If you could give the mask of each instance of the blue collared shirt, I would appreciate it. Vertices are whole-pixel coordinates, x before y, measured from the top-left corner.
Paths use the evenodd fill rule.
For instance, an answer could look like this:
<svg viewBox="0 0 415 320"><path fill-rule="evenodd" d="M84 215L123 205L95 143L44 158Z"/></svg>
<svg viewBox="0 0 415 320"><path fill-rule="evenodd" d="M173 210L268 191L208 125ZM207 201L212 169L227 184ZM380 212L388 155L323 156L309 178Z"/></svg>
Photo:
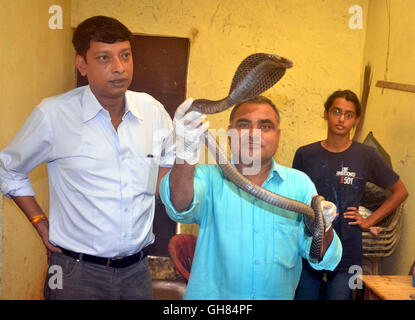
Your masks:
<svg viewBox="0 0 415 320"><path fill-rule="evenodd" d="M237 187L225 177L217 165L198 165L195 172L193 201L191 207L186 212L176 212L170 200L169 174L163 178L160 187L160 194L170 217L180 223L199 223L199 233L190 277L184 299L240 299L244 300L255 299L293 299L302 269L301 257L309 259L311 238L305 235L302 215L273 206L255 198ZM310 179L302 172L279 165L273 161L272 170L262 186L273 192L308 204L316 190ZM321 263L310 261L313 268L333 270L340 260L342 251L341 244L336 234Z"/></svg>
<svg viewBox="0 0 415 320"><path fill-rule="evenodd" d="M0 190L7 196L34 196L34 192L28 173L41 163L47 163L50 190L50 242L73 251L104 257L122 256L135 253L154 241L152 230L155 202L155 193L159 166L171 167L174 161L174 147L172 141L172 124L169 116L160 103L147 94L127 91L125 95L125 114L116 132L111 122L109 112L102 107L88 86L72 90L62 95L45 99L32 113L22 128L11 142L0 154Z"/></svg>

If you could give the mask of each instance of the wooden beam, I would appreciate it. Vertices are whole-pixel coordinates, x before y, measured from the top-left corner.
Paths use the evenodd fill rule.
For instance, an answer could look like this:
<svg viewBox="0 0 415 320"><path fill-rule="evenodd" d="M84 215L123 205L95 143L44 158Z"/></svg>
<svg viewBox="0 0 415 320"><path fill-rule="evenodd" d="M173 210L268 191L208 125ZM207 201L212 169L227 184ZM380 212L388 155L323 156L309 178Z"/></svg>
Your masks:
<svg viewBox="0 0 415 320"><path fill-rule="evenodd" d="M370 90L371 80L372 82L371 71L371 67L369 63L365 68L364 73L364 79L362 96L361 101L361 110L360 121L357 126L353 137L353 140L358 141L362 128L365 114L367 105L368 98Z"/></svg>
<svg viewBox="0 0 415 320"><path fill-rule="evenodd" d="M377 87L392 89L397 90L406 91L415 93L415 85L404 84L400 83L392 82L388 81L384 81L378 80L376 84Z"/></svg>

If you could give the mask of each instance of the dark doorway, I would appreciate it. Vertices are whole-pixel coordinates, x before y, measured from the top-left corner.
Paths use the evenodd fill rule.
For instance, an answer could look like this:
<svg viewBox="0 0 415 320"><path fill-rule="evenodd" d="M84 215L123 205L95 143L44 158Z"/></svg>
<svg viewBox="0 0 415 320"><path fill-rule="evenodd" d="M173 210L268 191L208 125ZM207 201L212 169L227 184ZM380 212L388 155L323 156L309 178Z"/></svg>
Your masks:
<svg viewBox="0 0 415 320"><path fill-rule="evenodd" d="M179 104L185 100L186 95L187 71L189 51L189 39L184 38L164 37L135 35L132 45L133 58L134 62L134 74L132 83L129 89L133 91L145 92L151 95L163 104L168 113L173 117L175 111ZM149 247L149 254L157 256L169 256L167 248L169 239L176 233L176 223L171 220L167 215L164 206L160 201L156 201L155 219L154 220L153 231L156 237L155 243ZM88 85L88 80L77 72L77 86Z"/></svg>

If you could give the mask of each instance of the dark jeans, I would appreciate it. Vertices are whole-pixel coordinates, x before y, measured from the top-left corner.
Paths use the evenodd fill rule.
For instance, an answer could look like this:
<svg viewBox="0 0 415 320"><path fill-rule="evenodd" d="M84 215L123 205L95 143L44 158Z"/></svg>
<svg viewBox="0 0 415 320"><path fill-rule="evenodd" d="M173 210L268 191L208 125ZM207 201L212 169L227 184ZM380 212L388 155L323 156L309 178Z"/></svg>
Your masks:
<svg viewBox="0 0 415 320"><path fill-rule="evenodd" d="M152 281L151 280L147 257L136 263L124 268L113 268L74 259L63 254L53 253L50 258L49 265L49 269L46 277L44 289L45 299L50 300L148 300L153 299Z"/></svg>
<svg viewBox="0 0 415 320"><path fill-rule="evenodd" d="M299 284L296 290L295 300L350 300L351 290L349 287L349 280L352 275L346 272L330 272L314 270L307 262L303 263L303 268ZM324 273L326 273L327 280L325 283L323 280Z"/></svg>

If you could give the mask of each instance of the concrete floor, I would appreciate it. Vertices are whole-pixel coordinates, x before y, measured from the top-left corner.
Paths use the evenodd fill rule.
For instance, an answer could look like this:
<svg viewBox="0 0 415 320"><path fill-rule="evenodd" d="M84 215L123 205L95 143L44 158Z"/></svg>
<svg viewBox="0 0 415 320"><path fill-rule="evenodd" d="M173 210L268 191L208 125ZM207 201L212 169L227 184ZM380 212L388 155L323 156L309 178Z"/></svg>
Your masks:
<svg viewBox="0 0 415 320"><path fill-rule="evenodd" d="M170 280L154 279L152 283L153 287L154 295L154 300L182 300L186 289L186 284L184 280Z"/></svg>

